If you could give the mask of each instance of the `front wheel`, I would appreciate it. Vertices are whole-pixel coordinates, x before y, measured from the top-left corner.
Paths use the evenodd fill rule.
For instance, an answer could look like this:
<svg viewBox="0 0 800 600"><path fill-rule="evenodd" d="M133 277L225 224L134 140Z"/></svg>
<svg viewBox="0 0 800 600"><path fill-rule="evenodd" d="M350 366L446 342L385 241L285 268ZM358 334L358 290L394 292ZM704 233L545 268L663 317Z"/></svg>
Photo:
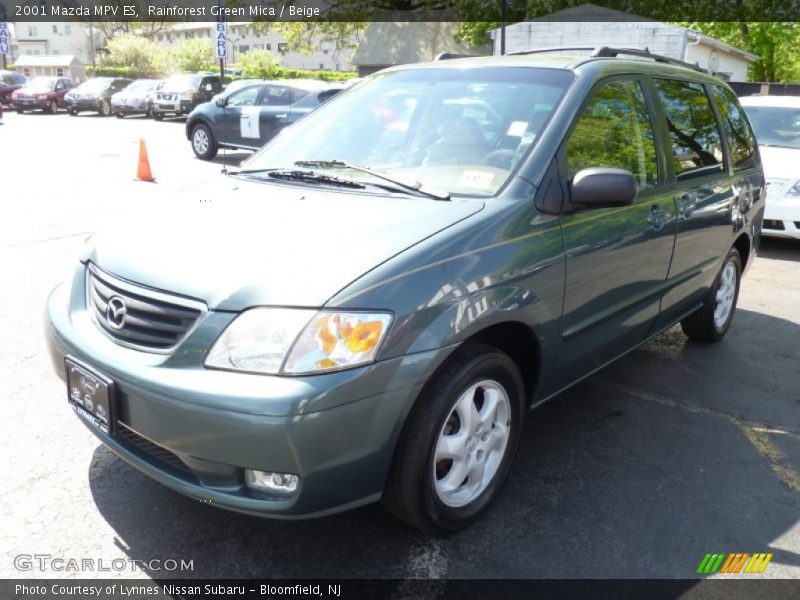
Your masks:
<svg viewBox="0 0 800 600"><path fill-rule="evenodd" d="M158 121L160 121L164 118L162 113L154 112L153 114L153 118Z"/></svg>
<svg viewBox="0 0 800 600"><path fill-rule="evenodd" d="M56 101L51 101L46 107L47 111L51 114L57 114L58 110L58 106Z"/></svg>
<svg viewBox="0 0 800 600"><path fill-rule="evenodd" d="M110 116L111 112L111 108L109 104L103 100L101 100L98 107L98 113L104 117Z"/></svg>
<svg viewBox="0 0 800 600"><path fill-rule="evenodd" d="M197 124L192 130L191 136L192 148L197 157L204 160L211 160L216 156L218 148L210 129L204 124Z"/></svg>
<svg viewBox="0 0 800 600"><path fill-rule="evenodd" d="M728 254L710 290L702 307L681 321L682 331L692 340L704 342L717 342L723 338L731 324L737 304L742 270L742 262L738 249L732 248Z"/></svg>
<svg viewBox="0 0 800 600"><path fill-rule="evenodd" d="M399 519L428 533L447 534L463 528L485 511L497 494L508 473L517 449L524 413L524 388L518 368L508 355L484 344L466 343L428 384L418 400L398 444L382 500L385 508Z"/></svg>

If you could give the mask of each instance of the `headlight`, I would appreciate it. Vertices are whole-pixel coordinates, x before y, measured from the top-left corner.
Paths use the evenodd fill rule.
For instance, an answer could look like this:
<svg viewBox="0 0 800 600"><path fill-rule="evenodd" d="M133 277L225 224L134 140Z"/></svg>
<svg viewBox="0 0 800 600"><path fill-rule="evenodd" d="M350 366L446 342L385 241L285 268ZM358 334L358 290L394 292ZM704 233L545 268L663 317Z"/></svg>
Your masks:
<svg viewBox="0 0 800 600"><path fill-rule="evenodd" d="M338 370L373 362L391 321L391 315L382 313L318 311L303 309L258 308L245 311L231 323L213 345L205 361L206 367L271 374L287 374L296 375Z"/></svg>
<svg viewBox="0 0 800 600"><path fill-rule="evenodd" d="M47 95L41 94L37 96L37 99L41 100L45 100L47 99Z"/></svg>

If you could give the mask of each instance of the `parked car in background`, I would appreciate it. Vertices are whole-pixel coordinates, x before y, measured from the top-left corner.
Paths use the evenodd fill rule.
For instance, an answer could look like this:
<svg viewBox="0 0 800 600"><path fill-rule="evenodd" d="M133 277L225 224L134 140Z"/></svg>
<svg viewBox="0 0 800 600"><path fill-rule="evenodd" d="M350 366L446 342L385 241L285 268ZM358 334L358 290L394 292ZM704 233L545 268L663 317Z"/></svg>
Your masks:
<svg viewBox="0 0 800 600"><path fill-rule="evenodd" d="M217 96L214 101L199 106L189 115L186 125L186 134L196 155L201 159L208 160L214 157L220 147L240 148L254 150L262 146L279 132L310 112L342 90L344 86L312 80L283 80L279 81L258 81L240 86Z"/></svg>
<svg viewBox="0 0 800 600"><path fill-rule="evenodd" d="M750 96L739 99L754 128L760 151L768 186L767 199L762 230L764 236L769 236L800 239L800 96Z"/></svg>
<svg viewBox="0 0 800 600"><path fill-rule="evenodd" d="M111 101L112 96L129 85L132 80L124 78L98 77L86 81L67 93L65 97L65 104L70 116L76 116L79 112L88 111L96 112L104 117L112 114Z"/></svg>
<svg viewBox="0 0 800 600"><path fill-rule="evenodd" d="M529 411L679 322L687 338L708 343L722 340L734 320L740 281L759 247L766 184L752 130L729 86L710 74L666 57L606 47L589 51L458 59L390 68L337 96L274 138L236 170L199 184L154 213L145 211L88 240L68 277L48 297L46 336L53 367L65 383L69 404L80 420L114 453L159 482L214 507L279 518L316 517L381 500L394 516L427 532L448 533L466 526L492 505L511 467ZM735 365L719 364L711 353L714 373L724 377ZM257 101L266 91L239 90Z"/></svg>
<svg viewBox="0 0 800 600"><path fill-rule="evenodd" d="M24 74L11 71L0 71L0 104L4 103L8 104L12 93L24 86L28 79Z"/></svg>
<svg viewBox="0 0 800 600"><path fill-rule="evenodd" d="M148 117L152 116L151 112L154 95L160 85L162 85L162 80L152 79L139 79L132 82L122 90L117 92L111 96L110 103L112 112L119 118L123 118L128 115L143 114Z"/></svg>
<svg viewBox="0 0 800 600"><path fill-rule="evenodd" d="M168 115L180 116L187 115L198 105L208 101L222 91L223 87L219 76L208 74L180 74L166 79L161 89L156 92L152 107L152 115L157 121Z"/></svg>
<svg viewBox="0 0 800 600"><path fill-rule="evenodd" d="M40 109L55 114L59 108L64 106L64 98L67 92L76 86L72 79L64 77L38 76L30 80L22 87L13 92L11 96L11 101L19 114L30 110Z"/></svg>

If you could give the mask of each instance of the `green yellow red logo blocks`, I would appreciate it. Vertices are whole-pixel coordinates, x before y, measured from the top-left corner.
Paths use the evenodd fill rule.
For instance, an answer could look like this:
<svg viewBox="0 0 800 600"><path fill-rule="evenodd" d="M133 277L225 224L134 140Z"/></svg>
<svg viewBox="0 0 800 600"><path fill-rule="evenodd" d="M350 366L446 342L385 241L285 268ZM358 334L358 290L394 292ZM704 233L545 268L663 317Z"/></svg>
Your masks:
<svg viewBox="0 0 800 600"><path fill-rule="evenodd" d="M749 573L763 573L773 556L773 553L707 553L702 560L699 565L696 572L699 574L705 574L726 573L732 574Z"/></svg>

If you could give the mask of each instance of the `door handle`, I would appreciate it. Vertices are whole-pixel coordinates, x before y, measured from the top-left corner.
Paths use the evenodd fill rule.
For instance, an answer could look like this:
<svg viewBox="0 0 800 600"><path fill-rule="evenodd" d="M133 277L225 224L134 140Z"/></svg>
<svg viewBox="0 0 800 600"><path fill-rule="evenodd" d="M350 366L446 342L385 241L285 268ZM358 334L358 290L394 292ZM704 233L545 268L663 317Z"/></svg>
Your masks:
<svg viewBox="0 0 800 600"><path fill-rule="evenodd" d="M691 218L693 212L696 207L697 201L695 197L687 194L682 196L678 201L677 204L678 213L685 219Z"/></svg>
<svg viewBox="0 0 800 600"><path fill-rule="evenodd" d="M664 209L657 205L653 205L648 215L647 220L652 226L654 231L661 231L669 218L670 214L668 210Z"/></svg>

